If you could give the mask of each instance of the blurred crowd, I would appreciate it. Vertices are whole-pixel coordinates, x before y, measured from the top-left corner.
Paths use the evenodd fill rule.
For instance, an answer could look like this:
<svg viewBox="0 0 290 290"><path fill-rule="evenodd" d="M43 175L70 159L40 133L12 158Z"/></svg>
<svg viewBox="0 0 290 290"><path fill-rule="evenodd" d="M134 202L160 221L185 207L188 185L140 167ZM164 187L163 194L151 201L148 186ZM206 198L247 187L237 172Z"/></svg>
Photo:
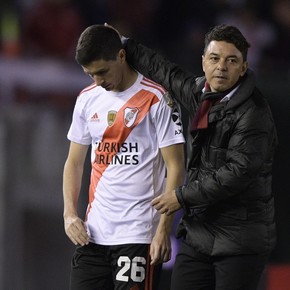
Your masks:
<svg viewBox="0 0 290 290"><path fill-rule="evenodd" d="M289 73L290 55L290 0L209 0L199 1L185 0L181 1L165 0L81 0L2 0L0 12L0 32L1 60L7 64L7 59L48 60L60 63L74 63L74 51L78 37L83 29L91 24L107 22L117 28L123 35L130 36L156 49L185 68L197 73L201 73L201 64L200 66L204 35L210 27L222 23L232 24L239 27L251 44L249 55L250 67L256 70ZM0 80L0 101L5 92ZM18 89L18 95L25 95L22 91Z"/></svg>

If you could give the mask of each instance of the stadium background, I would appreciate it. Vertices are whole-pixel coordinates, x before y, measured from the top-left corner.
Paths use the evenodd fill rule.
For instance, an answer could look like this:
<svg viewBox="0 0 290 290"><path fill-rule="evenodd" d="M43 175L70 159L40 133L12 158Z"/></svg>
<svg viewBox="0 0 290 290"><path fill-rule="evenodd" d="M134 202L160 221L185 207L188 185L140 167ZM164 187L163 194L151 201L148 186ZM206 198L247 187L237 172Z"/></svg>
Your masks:
<svg viewBox="0 0 290 290"><path fill-rule="evenodd" d="M73 0L2 0L0 6L0 192L0 290L53 290L68 289L69 266L73 247L64 233L62 214L62 171L68 148L66 135L70 122L73 105L79 91L91 82L74 61L74 48L80 32L88 25L107 22L118 28L123 35L130 36L159 51L185 68L195 73L201 73L201 57L204 33L212 26L219 23L229 23L237 25L252 44L249 55L250 66L256 71L259 85L271 104L279 135L279 142L274 169L273 189L276 195L276 213L278 229L278 242L263 277L259 290L290 290L290 196L288 183L290 168L289 148L290 70L290 0L234 0L175 1L161 0ZM168 290L173 260L164 266L160 290ZM79 213L85 210L88 179L84 179ZM178 244L172 233L172 240L176 252ZM88 161L85 172L90 173Z"/></svg>

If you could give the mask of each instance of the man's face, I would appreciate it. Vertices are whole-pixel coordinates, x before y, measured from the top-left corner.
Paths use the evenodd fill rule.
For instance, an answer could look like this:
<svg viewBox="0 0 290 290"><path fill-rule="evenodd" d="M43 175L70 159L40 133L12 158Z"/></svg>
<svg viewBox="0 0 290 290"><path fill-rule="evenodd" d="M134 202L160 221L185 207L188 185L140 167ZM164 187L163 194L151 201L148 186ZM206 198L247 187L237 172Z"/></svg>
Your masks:
<svg viewBox="0 0 290 290"><path fill-rule="evenodd" d="M247 62L243 60L242 54L233 44L223 41L211 41L208 46L207 49L202 57L202 64L206 79L209 84L212 91L215 92L222 92L230 88L236 84L240 77L244 75L247 69Z"/></svg>
<svg viewBox="0 0 290 290"><path fill-rule="evenodd" d="M122 86L123 86L122 82L123 78L122 73L122 66L125 60L124 56L122 51L120 51L117 56L117 60L111 60L107 61L103 60L97 60L92 62L86 66L82 66L84 72L90 76L95 82L97 86L102 86L105 90L110 91L122 91Z"/></svg>

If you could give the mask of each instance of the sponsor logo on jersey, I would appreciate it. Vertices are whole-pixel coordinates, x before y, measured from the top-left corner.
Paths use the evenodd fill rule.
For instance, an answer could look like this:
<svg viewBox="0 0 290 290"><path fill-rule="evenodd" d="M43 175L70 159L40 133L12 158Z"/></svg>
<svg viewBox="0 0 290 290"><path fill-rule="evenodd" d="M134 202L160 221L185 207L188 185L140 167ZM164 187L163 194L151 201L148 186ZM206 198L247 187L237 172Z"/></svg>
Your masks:
<svg viewBox="0 0 290 290"><path fill-rule="evenodd" d="M109 112L108 110L107 121L109 126L111 127L114 123L116 119L117 113L117 111L111 110Z"/></svg>
<svg viewBox="0 0 290 290"><path fill-rule="evenodd" d="M129 128L132 127L136 120L137 116L139 112L138 108L132 108L128 107L124 109L124 122L125 126Z"/></svg>
<svg viewBox="0 0 290 290"><path fill-rule="evenodd" d="M180 118L180 114L177 108L174 108L171 116L174 123L180 127L175 130L175 135L179 135L183 133L182 122Z"/></svg>
<svg viewBox="0 0 290 290"><path fill-rule="evenodd" d="M171 116L174 123L176 123L176 125L181 126L182 126L182 123L180 118L180 114L177 108L174 108L174 109Z"/></svg>
<svg viewBox="0 0 290 290"><path fill-rule="evenodd" d="M96 113L94 113L90 119L92 121L98 121L99 119L98 114Z"/></svg>
<svg viewBox="0 0 290 290"><path fill-rule="evenodd" d="M94 163L101 165L139 165L139 147L137 142L130 143L124 142L126 143L112 142L96 142L93 149L95 153Z"/></svg>

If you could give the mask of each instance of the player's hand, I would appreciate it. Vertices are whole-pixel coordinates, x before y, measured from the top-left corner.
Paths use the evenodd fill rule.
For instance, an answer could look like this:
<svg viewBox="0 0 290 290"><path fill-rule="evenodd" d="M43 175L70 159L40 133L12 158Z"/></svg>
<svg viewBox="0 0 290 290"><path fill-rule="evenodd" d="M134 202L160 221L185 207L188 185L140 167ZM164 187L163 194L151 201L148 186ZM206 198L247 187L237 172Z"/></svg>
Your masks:
<svg viewBox="0 0 290 290"><path fill-rule="evenodd" d="M172 214L181 208L181 206L176 196L175 190L174 190L167 192L155 198L152 202L152 206L162 214L170 215Z"/></svg>
<svg viewBox="0 0 290 290"><path fill-rule="evenodd" d="M64 217L64 226L66 234L75 245L79 245L83 246L88 244L90 236L89 238L85 224L79 217L75 216Z"/></svg>
<svg viewBox="0 0 290 290"><path fill-rule="evenodd" d="M150 264L153 265L166 262L170 260L171 258L171 244L170 237L169 233L158 231L158 229L151 243L150 248L150 254L151 260Z"/></svg>

